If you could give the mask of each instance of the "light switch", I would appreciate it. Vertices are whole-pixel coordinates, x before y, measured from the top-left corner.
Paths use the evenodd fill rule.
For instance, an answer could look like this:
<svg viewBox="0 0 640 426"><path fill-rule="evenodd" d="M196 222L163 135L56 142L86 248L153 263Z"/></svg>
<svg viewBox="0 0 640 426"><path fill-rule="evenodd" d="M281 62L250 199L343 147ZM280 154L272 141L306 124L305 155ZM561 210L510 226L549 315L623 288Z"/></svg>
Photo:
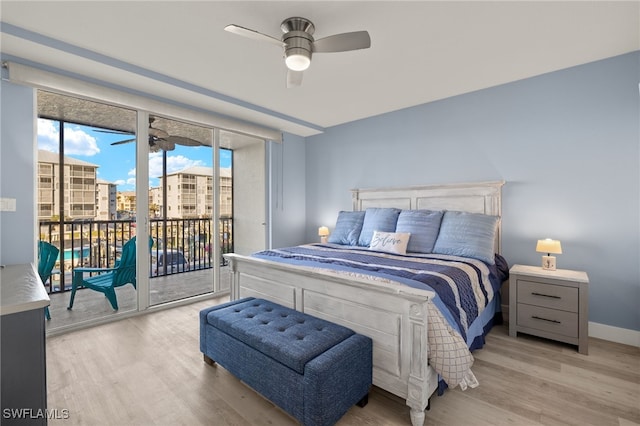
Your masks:
<svg viewBox="0 0 640 426"><path fill-rule="evenodd" d="M6 211L15 212L16 210L16 199L14 198L0 198L0 211Z"/></svg>

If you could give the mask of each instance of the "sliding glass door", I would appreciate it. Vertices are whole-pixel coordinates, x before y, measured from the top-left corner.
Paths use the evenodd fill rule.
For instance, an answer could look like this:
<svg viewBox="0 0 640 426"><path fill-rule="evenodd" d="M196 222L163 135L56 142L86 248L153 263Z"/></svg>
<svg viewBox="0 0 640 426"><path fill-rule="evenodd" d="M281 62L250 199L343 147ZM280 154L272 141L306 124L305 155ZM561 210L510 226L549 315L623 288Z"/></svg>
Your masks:
<svg viewBox="0 0 640 426"><path fill-rule="evenodd" d="M108 274L115 268L122 265L123 248L136 234L137 227L135 211L135 181L130 178L136 167L135 143L120 143L135 141L136 111L48 92L38 91L37 149L37 190L38 240L52 244L60 251L50 278L44 283L51 299L51 320L46 322L48 328L68 327L78 323L99 320L121 312L134 311L138 309L136 288L131 284L118 287L113 298L106 298L104 293L81 287L72 292L72 281L88 286L102 274Z"/></svg>
<svg viewBox="0 0 640 426"><path fill-rule="evenodd" d="M219 259L214 258L214 245L217 241L215 223L213 129L152 115L149 119L149 165L149 230L153 243L151 254L149 276L150 305L155 305L213 292L215 271L219 266Z"/></svg>
<svg viewBox="0 0 640 426"><path fill-rule="evenodd" d="M145 111L129 109L50 92L38 91L38 196L39 238L59 247L61 253L52 278L46 284L52 300L52 319L46 324L49 329L63 328L117 317L119 313L144 310L149 307L229 290L229 275L224 253L234 252L248 254L266 247L266 214L265 143L262 139ZM72 281L74 276L94 277L120 265L126 257L127 242L137 237L135 262L136 287L130 284L115 287L118 309L101 293L90 289L88 285L78 287L70 311Z"/></svg>

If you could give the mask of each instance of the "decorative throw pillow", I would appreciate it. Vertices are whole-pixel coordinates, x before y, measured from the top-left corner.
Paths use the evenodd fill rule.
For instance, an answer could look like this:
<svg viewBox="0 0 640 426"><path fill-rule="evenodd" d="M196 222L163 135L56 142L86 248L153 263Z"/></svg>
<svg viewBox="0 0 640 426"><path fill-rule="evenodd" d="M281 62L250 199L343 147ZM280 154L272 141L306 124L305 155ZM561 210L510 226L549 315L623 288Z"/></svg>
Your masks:
<svg viewBox="0 0 640 426"><path fill-rule="evenodd" d="M329 236L327 241L331 243L347 245L357 245L361 231L365 214L365 211L340 211L336 223L334 230Z"/></svg>
<svg viewBox="0 0 640 426"><path fill-rule="evenodd" d="M406 254L407 248L411 235L408 233L393 233L377 231L374 231L369 248L372 250L397 254Z"/></svg>
<svg viewBox="0 0 640 426"><path fill-rule="evenodd" d="M401 232L410 233L411 235L407 249L408 252L427 253L432 253L439 231L444 211L418 210L402 210L398 218L396 228L396 232Z"/></svg>
<svg viewBox="0 0 640 426"><path fill-rule="evenodd" d="M393 208L366 208L365 215L361 233L358 241L358 245L366 247L370 245L373 234L375 230L385 232L394 232L396 229L396 225L401 209Z"/></svg>
<svg viewBox="0 0 640 426"><path fill-rule="evenodd" d="M481 214L456 211L446 211L443 217L439 234L432 253L454 255L478 259L490 264L495 264L495 254L494 247L499 217Z"/></svg>

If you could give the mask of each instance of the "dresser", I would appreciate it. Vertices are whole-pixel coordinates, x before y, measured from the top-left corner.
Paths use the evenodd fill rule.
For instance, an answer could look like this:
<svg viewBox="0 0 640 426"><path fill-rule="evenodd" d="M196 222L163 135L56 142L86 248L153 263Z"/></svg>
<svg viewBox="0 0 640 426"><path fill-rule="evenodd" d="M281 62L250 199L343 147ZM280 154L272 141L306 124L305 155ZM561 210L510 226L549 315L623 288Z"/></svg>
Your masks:
<svg viewBox="0 0 640 426"><path fill-rule="evenodd" d="M0 346L1 354L0 371L2 411L0 421L1 425L23 424L36 425L47 425L46 410L47 406L44 307L50 304L49 297L33 264L21 264L0 267L0 315L1 339Z"/></svg>
<svg viewBox="0 0 640 426"><path fill-rule="evenodd" d="M509 288L509 335L516 338L518 332L537 336L576 345L580 354L588 354L588 277L585 272L559 269L554 271L546 270L535 266L515 265L510 269Z"/></svg>

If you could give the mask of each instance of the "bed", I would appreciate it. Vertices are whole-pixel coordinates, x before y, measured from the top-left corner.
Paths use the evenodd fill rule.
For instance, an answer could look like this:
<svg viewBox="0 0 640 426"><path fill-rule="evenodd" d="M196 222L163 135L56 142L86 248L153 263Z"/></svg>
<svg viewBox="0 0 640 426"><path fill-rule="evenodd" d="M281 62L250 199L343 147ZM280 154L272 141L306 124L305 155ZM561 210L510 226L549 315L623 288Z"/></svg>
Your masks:
<svg viewBox="0 0 640 426"><path fill-rule="evenodd" d="M417 213L412 211L440 211L444 214L494 218L495 225L489 249L495 254L495 262L479 260L457 252L417 253L366 247L341 241L270 250L249 256L227 254L231 271L231 300L250 296L263 298L348 327L373 339L373 384L406 400L413 426L424 424L425 411L432 393L447 386L475 387L477 383L471 369L473 359L470 350L482 346L484 337L500 308L499 285L507 277L508 269L501 254L501 191L504 181L378 189L352 189L353 212L385 211L396 210L405 215ZM464 281L473 281L466 291L478 306L468 307L469 302L460 302L458 292L454 298L436 293L436 280L445 287L458 278L448 276L443 268L457 267L450 275L463 276ZM371 247L382 238L402 241L404 233L385 233L375 230L371 238ZM464 321L441 307L450 303L450 299L455 299ZM449 228L457 232L464 228L450 221ZM422 272L423 264L425 269L435 267L436 271ZM445 233L444 216L440 232ZM366 223L361 230L365 235ZM408 262L401 265L398 260Z"/></svg>

